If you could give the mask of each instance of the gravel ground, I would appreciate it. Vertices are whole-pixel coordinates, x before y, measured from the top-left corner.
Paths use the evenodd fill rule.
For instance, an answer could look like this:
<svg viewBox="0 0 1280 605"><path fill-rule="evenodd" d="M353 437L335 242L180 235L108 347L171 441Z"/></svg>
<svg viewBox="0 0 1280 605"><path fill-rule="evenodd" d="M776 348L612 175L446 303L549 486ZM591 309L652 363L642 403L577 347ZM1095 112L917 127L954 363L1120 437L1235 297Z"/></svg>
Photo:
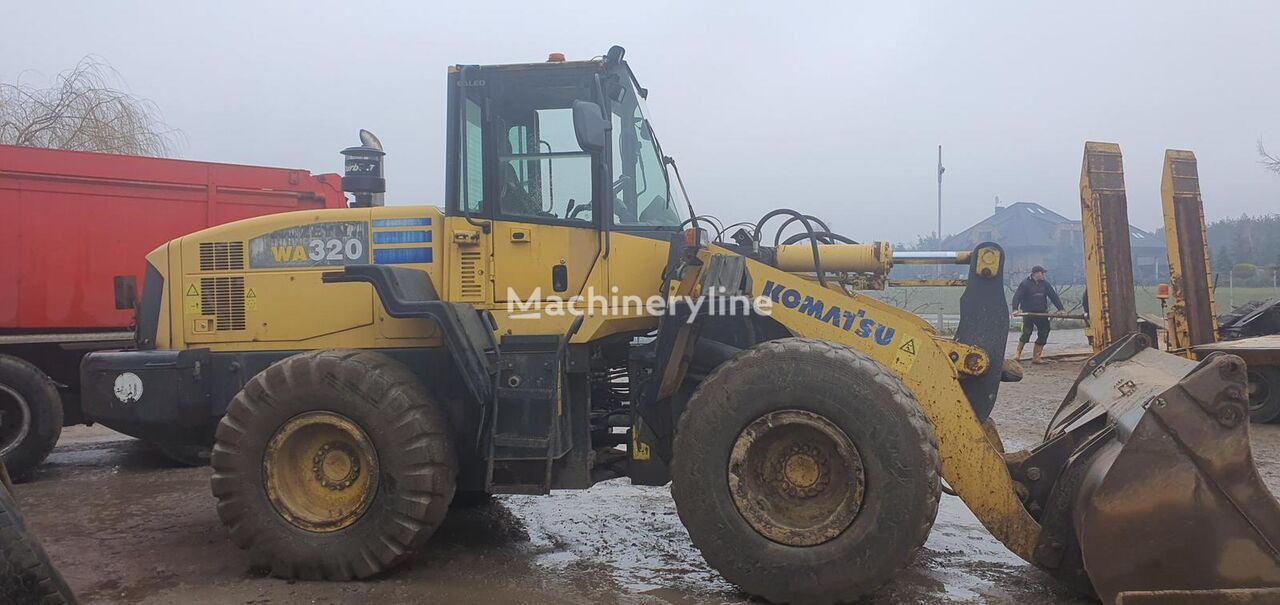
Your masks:
<svg viewBox="0 0 1280 605"><path fill-rule="evenodd" d="M232 545L217 518L205 468L175 468L146 445L100 428L69 428L38 480L16 488L30 523L69 582L86 603L454 603L739 603L747 600L702 561L679 522L667 488L634 487L623 481L607 482L586 491L557 493L549 497L501 496L491 505L454 511L426 549L399 570L375 581L347 583L292 583L262 576L248 569L246 555ZM935 528L915 564L870 598L869 603L1082 603L1053 580L1024 563L992 539L957 498L944 496ZM1028 367L1024 382L1004 386L994 416L1010 449L1036 444L1054 409L1078 373L1080 360ZM1280 426L1254 426L1252 436L1258 465L1273 491L1280 485ZM1079 344L1063 339L1061 352Z"/></svg>

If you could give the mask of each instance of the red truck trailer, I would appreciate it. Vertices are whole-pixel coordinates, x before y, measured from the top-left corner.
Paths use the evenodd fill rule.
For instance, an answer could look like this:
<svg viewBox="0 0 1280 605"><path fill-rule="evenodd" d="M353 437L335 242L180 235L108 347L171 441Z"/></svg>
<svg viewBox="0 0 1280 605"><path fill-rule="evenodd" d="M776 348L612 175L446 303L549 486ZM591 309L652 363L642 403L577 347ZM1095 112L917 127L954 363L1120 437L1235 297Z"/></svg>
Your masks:
<svg viewBox="0 0 1280 605"><path fill-rule="evenodd" d="M64 426L83 423L78 392L79 361L89 351L133 345L134 303L145 279L145 255L169 240L208 227L250 217L293 210L346 207L340 176L299 170L6 146L0 146L0 455L16 479L28 478L53 448Z"/></svg>

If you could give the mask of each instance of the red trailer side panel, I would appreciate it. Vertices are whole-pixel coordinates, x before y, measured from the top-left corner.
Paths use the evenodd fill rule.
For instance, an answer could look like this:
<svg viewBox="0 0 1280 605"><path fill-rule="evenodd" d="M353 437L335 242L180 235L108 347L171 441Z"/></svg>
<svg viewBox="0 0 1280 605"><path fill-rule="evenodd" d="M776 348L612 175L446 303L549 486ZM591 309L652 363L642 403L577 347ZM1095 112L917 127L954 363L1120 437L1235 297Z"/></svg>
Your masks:
<svg viewBox="0 0 1280 605"><path fill-rule="evenodd" d="M255 216L298 209L339 208L346 205L338 174L312 175L309 171L6 146L0 146L0 332L85 331L128 329L133 320L133 311L116 309L113 284L115 276L136 276L139 295L144 284L145 255L168 240L214 225Z"/></svg>

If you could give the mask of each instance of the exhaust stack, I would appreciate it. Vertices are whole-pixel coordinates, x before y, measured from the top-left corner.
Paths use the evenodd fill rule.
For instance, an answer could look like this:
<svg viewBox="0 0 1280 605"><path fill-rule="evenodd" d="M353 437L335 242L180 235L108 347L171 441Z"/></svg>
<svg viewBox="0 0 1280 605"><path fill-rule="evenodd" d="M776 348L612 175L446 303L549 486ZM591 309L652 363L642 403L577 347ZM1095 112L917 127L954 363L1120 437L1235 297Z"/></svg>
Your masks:
<svg viewBox="0 0 1280 605"><path fill-rule="evenodd" d="M345 149L340 152L344 157L344 175L342 179L342 190L353 194L355 198L350 207L385 206L384 198L386 187L384 172L384 161L385 153L379 139L369 131L361 129L359 134L361 145Z"/></svg>

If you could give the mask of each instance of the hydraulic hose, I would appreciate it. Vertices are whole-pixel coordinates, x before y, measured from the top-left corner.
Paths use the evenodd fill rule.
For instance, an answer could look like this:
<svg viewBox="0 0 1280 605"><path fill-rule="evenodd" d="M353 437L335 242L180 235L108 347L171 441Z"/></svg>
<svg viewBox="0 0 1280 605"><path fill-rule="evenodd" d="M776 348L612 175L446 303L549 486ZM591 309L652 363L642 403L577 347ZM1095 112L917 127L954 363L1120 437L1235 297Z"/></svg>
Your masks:
<svg viewBox="0 0 1280 605"><path fill-rule="evenodd" d="M811 222L807 216L794 210L785 208L775 210L768 213L757 222L753 235L753 240L758 248L763 227L773 217L784 215L797 219L804 225L811 244L815 271L818 281L823 287L827 287L819 251L819 241L814 237L815 231Z"/></svg>

